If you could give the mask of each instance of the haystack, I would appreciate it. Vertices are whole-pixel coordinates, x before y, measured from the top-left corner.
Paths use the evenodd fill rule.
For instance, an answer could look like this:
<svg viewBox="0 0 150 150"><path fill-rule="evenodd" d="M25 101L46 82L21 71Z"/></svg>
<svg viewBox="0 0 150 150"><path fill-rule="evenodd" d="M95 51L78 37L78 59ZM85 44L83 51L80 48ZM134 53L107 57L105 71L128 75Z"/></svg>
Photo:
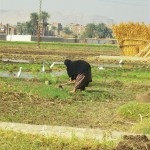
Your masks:
<svg viewBox="0 0 150 150"><path fill-rule="evenodd" d="M150 57L150 26L148 26L143 23L142 24L138 23L128 22L130 23L122 23L118 25L113 25L113 31L114 35L116 38L118 42L119 46L122 50L124 56L135 56L146 57Z"/></svg>

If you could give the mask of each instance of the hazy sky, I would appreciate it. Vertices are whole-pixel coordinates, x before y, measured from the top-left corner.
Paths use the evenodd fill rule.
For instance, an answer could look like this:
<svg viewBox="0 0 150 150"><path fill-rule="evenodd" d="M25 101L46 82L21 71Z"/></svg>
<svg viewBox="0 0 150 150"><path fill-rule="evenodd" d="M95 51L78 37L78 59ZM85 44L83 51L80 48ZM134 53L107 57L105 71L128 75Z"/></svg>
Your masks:
<svg viewBox="0 0 150 150"><path fill-rule="evenodd" d="M150 23L150 0L42 0L42 9L43 11L54 12L60 12L68 14L74 14L81 15L79 14L90 15L95 15L104 16L112 19L117 23L121 22L130 21L141 22ZM32 11L38 11L39 4L39 0L0 0L0 10L13 10Z"/></svg>

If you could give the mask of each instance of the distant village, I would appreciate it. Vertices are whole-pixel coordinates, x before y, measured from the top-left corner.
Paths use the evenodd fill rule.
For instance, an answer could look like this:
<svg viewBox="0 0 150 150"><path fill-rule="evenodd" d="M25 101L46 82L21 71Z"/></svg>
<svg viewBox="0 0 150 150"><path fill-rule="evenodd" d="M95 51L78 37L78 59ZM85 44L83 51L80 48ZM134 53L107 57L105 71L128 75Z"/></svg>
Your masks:
<svg viewBox="0 0 150 150"><path fill-rule="evenodd" d="M90 23L85 26L78 23L72 23L68 24L63 27L62 23L59 22L49 23L48 20L50 17L50 16L47 12L43 11L42 11L40 16L38 13L34 12L30 14L30 20L23 22L17 22L17 24L13 26L9 24L6 24L0 23L0 34L7 35L31 35L35 36L35 35L39 34L39 30L41 36L51 36L67 38L82 38L80 37L87 38L111 38L112 36L112 32L111 27L101 22L97 24L93 23ZM40 25L39 23L40 20Z"/></svg>
<svg viewBox="0 0 150 150"><path fill-rule="evenodd" d="M14 41L22 40L27 41L36 41L40 34L40 41L44 41L44 42L48 41L55 42L65 42L67 41L65 39L69 40L66 42L76 43L93 43L98 44L109 43L116 43L116 41L114 42L113 37L113 33L111 27L103 23L99 23L95 24L96 23L90 23L86 25L82 25L78 23L71 23L64 26L59 22L49 23L48 20L51 16L46 12L42 11L40 16L38 13L34 12L30 14L30 20L23 22L19 22L15 25L6 24L0 23L0 38L1 40ZM104 39L108 41L104 41L101 39ZM39 25L39 21L40 19L40 23Z"/></svg>
<svg viewBox="0 0 150 150"><path fill-rule="evenodd" d="M57 22L50 24L49 23L46 27L46 29L44 32L42 28L43 28L41 24L41 36L48 36L65 37L67 38L76 37L74 36L78 37L82 35L85 30L86 27L82 25L73 23L71 23L68 25L64 27L64 29L68 29L68 33L66 30L63 30L63 27L61 23L55 23ZM17 29L20 25L20 23L16 23L18 24L14 26L8 24L4 24L0 23L0 35L20 35L20 33ZM71 34L67 34L70 32L71 32Z"/></svg>

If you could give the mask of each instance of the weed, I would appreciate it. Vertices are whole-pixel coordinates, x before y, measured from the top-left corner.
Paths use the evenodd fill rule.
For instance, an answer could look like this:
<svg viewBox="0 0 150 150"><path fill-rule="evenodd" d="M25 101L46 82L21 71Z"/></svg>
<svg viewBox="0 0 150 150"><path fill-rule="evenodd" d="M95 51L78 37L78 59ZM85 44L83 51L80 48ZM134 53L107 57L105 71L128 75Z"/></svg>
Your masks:
<svg viewBox="0 0 150 150"><path fill-rule="evenodd" d="M96 140L83 139L79 139L72 137L71 139L58 137L54 136L55 137L47 137L35 135L18 133L16 132L0 130L0 149L7 149L11 150L15 149L26 150L30 149L35 150L40 149L38 150L43 150L47 149L52 150L63 150L61 149L68 150L86 150L90 149L95 150L106 150L114 148L115 145L116 147L116 143L112 141L102 141L100 142Z"/></svg>

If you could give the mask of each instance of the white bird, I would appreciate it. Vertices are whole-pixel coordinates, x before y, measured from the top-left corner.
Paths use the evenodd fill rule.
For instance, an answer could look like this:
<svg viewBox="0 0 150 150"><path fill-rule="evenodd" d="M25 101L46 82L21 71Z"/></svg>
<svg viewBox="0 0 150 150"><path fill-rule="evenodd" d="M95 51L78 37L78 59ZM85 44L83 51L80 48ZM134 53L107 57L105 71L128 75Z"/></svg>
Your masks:
<svg viewBox="0 0 150 150"><path fill-rule="evenodd" d="M21 71L22 67L20 67L18 72L16 76L18 79L20 77L21 73Z"/></svg>
<svg viewBox="0 0 150 150"><path fill-rule="evenodd" d="M98 69L103 70L104 70L103 66L99 66Z"/></svg>
<svg viewBox="0 0 150 150"><path fill-rule="evenodd" d="M123 64L123 60L122 58L119 62L119 64Z"/></svg>
<svg viewBox="0 0 150 150"><path fill-rule="evenodd" d="M45 68L44 63L43 63L41 72L45 72Z"/></svg>
<svg viewBox="0 0 150 150"><path fill-rule="evenodd" d="M50 66L50 70L55 64L55 62L53 62Z"/></svg>

